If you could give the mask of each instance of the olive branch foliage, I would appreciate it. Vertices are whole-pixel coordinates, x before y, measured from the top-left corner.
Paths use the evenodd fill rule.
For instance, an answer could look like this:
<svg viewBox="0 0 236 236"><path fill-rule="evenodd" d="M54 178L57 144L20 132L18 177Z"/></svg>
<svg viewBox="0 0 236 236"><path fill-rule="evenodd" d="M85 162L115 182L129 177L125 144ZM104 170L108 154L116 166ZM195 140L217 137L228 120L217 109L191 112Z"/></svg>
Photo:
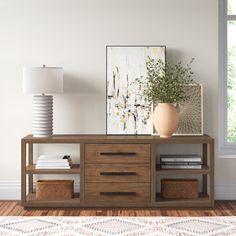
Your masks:
<svg viewBox="0 0 236 236"><path fill-rule="evenodd" d="M144 89L144 96L146 96L150 102L159 103L177 103L188 100L188 96L186 94L184 90L184 85L193 84L194 82L192 78L193 74L191 67L190 67L194 59L193 57L190 62L185 66L180 62L172 66L169 62L164 62L161 60L156 60L149 57L146 63L147 73L147 77L145 82L144 82L142 78L136 80L141 84L145 83Z"/></svg>

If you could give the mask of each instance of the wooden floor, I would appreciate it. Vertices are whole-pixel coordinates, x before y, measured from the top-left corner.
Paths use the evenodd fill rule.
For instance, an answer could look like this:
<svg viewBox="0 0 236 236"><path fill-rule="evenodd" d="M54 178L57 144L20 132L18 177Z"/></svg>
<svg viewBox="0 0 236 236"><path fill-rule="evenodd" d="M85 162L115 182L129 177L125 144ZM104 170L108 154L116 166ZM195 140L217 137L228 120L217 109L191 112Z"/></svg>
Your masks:
<svg viewBox="0 0 236 236"><path fill-rule="evenodd" d="M64 209L53 210L49 209L33 210L25 209L21 207L20 202L14 201L0 201L0 216L150 216L209 216L231 216L236 215L236 201L216 201L215 208L212 210L92 210Z"/></svg>

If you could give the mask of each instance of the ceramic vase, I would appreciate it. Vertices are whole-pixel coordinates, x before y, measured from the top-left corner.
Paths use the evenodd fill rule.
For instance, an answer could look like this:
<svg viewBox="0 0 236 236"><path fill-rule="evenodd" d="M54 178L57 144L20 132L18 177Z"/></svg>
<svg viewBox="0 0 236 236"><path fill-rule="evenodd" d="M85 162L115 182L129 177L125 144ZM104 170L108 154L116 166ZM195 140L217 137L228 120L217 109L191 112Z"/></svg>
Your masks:
<svg viewBox="0 0 236 236"><path fill-rule="evenodd" d="M156 131L157 131L161 138L168 138L172 136L172 135L176 130L178 126L179 117L176 108L173 104L169 103L160 103L155 107L153 115L153 123Z"/></svg>

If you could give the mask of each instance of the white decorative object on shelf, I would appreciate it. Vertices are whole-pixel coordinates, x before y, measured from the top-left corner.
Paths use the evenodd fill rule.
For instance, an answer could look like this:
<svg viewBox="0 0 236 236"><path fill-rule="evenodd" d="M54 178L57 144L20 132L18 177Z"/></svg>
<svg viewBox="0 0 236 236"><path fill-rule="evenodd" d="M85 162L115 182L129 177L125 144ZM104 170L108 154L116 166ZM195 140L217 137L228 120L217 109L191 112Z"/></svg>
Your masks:
<svg viewBox="0 0 236 236"><path fill-rule="evenodd" d="M35 94L33 101L33 133L34 137L47 137L53 134L53 95L44 95L46 94L63 93L63 67L46 67L45 65L42 67L27 67L23 68L23 93L30 94Z"/></svg>

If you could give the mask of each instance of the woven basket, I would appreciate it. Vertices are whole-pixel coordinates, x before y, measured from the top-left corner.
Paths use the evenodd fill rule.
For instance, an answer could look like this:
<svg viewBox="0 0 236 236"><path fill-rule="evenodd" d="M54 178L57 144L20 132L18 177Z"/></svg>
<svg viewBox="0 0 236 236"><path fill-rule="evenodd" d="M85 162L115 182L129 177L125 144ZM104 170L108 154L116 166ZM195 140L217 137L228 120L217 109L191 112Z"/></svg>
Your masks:
<svg viewBox="0 0 236 236"><path fill-rule="evenodd" d="M36 185L36 199L39 200L64 200L73 198L74 188L74 180L37 180Z"/></svg>
<svg viewBox="0 0 236 236"><path fill-rule="evenodd" d="M173 199L191 199L198 198L198 180L196 179L162 179L161 182L161 196L162 198Z"/></svg>

